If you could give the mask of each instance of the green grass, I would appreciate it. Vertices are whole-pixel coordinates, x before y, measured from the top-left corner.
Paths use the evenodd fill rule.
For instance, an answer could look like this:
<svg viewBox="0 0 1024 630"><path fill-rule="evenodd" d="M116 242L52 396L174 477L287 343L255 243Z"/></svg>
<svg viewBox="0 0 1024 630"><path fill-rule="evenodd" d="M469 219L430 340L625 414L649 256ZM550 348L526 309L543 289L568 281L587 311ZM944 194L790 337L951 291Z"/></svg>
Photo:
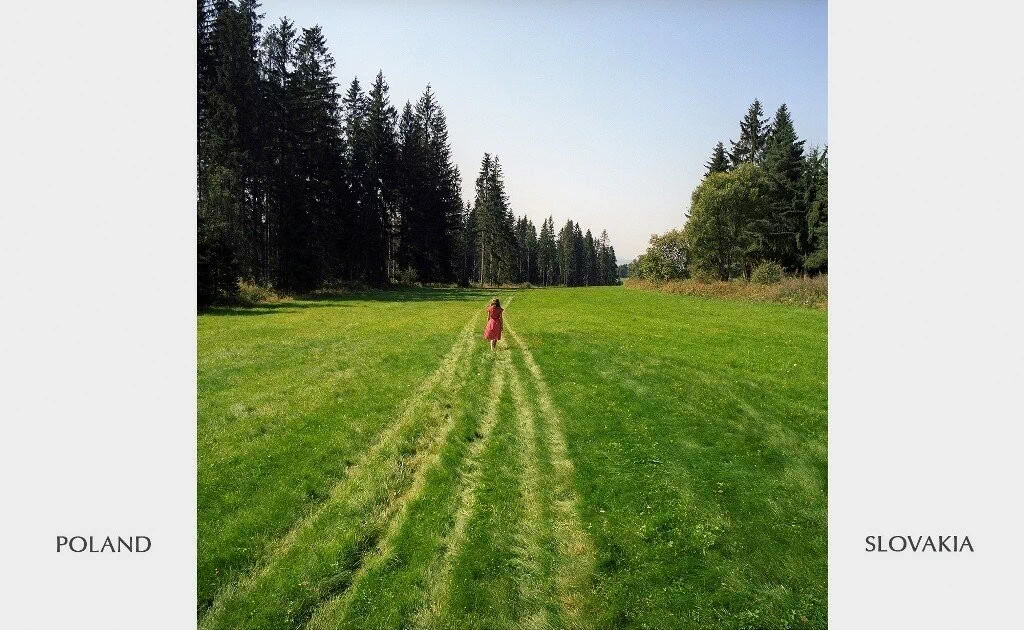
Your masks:
<svg viewBox="0 0 1024 630"><path fill-rule="evenodd" d="M497 291L424 289L357 294L330 299L276 303L265 308L216 310L199 316L199 613L203 628L571 628L811 628L826 627L826 313L807 309L608 288L503 291L507 332L494 355L480 338L487 299Z"/></svg>

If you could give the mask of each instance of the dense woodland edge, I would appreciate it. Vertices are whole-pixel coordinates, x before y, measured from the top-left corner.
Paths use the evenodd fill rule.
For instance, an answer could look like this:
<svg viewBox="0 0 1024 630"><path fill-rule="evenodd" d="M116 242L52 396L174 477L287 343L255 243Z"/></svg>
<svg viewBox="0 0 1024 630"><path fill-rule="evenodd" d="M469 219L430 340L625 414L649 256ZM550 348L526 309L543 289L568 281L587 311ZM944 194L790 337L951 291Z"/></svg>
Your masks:
<svg viewBox="0 0 1024 630"><path fill-rule="evenodd" d="M615 252L604 230L598 237L571 220L558 227L550 216L539 229L526 216L516 217L509 202L499 156L484 153L471 202L463 199L459 169L453 164L445 113L429 84L415 103L407 101L400 112L391 104L388 84L380 71L367 92L356 77L342 95L334 77L335 64L319 25L300 29L286 17L265 29L256 0L198 0L198 118L197 177L198 302L200 307L237 297L240 286L249 285L285 293L306 293L346 285L382 287L394 283L529 284L574 286L618 284Z"/></svg>
<svg viewBox="0 0 1024 630"><path fill-rule="evenodd" d="M828 186L827 145L823 150L816 147L805 153L805 141L798 137L787 104L781 104L770 121L766 118L760 101L755 99L741 121L739 137L728 150L718 141L707 164L704 178L693 192L684 227L651 237L648 250L620 270L620 275L654 283L691 280L701 282L740 280L771 285L786 276L814 276L827 274ZM827 286L822 282L812 286Z"/></svg>

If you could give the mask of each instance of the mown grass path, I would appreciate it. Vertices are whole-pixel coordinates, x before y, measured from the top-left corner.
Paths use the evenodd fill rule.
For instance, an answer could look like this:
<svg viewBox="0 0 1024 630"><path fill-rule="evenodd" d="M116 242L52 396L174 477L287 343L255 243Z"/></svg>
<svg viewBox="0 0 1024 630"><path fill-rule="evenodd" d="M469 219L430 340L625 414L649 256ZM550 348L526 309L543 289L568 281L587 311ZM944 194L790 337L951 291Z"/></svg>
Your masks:
<svg viewBox="0 0 1024 630"><path fill-rule="evenodd" d="M495 354L480 337L488 292L440 290L376 293L254 310L222 311L200 317L199 618L202 628L745 628L823 627L825 618L825 343L823 314L783 307L724 303L603 288L505 292L506 334Z"/></svg>

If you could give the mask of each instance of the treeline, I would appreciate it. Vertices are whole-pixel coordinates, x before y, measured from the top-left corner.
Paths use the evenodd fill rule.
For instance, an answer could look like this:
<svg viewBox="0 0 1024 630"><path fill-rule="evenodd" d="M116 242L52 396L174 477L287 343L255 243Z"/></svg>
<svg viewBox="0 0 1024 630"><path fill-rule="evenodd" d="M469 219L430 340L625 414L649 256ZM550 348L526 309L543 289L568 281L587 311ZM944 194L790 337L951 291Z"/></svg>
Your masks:
<svg viewBox="0 0 1024 630"><path fill-rule="evenodd" d="M557 235L549 219L539 233L526 217L515 219L508 201L499 160L485 153L472 204L463 203L460 172L453 162L444 111L429 85L415 103L406 101L401 113L391 104L387 82L380 71L367 92L356 77L342 96L334 76L335 63L319 26L299 29L286 17L264 30L257 0L198 0L198 286L200 306L235 293L241 280L290 292L304 292L349 280L378 286L398 280L432 282L531 282L549 284L603 284L615 278L607 272L616 259L604 232L598 241L570 221Z"/></svg>
<svg viewBox="0 0 1024 630"><path fill-rule="evenodd" d="M722 142L718 142L706 166L706 176L692 194L690 210L684 228L652 236L649 249L628 267L628 275L642 279L658 281L698 276L725 280L737 277L750 278L755 268L762 265L779 267L791 275L827 273L827 149L813 148L805 154L805 140L799 139L787 106L783 103L770 121L766 119L760 102L755 99L740 124L739 138L727 152Z"/></svg>
<svg viewBox="0 0 1024 630"><path fill-rule="evenodd" d="M544 285L586 286L618 284L616 257L605 230L596 240L589 229L583 234L581 224L570 219L556 232L553 216L543 220L539 233L534 223L524 216L516 219L509 204L499 157L485 153L476 182L474 204L466 204L463 234L463 276L481 283L516 283L527 282Z"/></svg>

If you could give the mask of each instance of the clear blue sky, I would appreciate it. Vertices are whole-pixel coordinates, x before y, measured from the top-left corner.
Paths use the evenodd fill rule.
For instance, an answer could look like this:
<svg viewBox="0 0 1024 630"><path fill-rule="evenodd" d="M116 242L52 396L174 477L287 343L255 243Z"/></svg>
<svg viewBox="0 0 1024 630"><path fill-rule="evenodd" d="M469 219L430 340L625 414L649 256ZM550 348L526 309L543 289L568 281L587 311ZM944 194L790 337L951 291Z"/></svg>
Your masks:
<svg viewBox="0 0 1024 630"><path fill-rule="evenodd" d="M598 234L606 228L621 263L643 252L650 234L682 226L689 201L715 143L737 138L739 120L755 97L760 99L769 117L783 101L789 106L799 135L811 146L827 143L827 5L826 1L594 2L427 2L266 0L266 26L285 14L300 27L321 24L337 66L336 71L342 93L355 75L367 87L380 68L386 76L393 104L400 110L406 100L415 101L429 82L446 112L454 155L463 177L463 198L472 199L472 186L484 151L500 156L514 213L529 216L537 225L551 213L559 226L569 217Z"/></svg>

